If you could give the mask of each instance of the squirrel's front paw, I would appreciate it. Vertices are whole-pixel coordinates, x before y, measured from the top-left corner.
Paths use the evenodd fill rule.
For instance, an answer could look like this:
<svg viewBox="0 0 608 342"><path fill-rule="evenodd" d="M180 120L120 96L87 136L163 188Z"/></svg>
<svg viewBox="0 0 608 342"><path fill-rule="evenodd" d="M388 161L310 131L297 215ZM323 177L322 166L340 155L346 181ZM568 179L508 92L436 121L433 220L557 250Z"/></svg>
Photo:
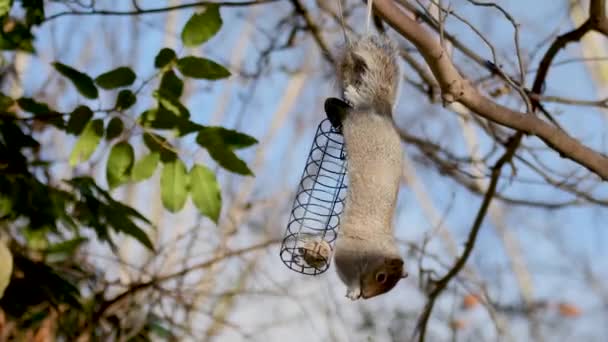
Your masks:
<svg viewBox="0 0 608 342"><path fill-rule="evenodd" d="M346 297L354 301L355 300L359 300L357 299L361 298L361 292L360 288L355 288L351 289L347 289Z"/></svg>
<svg viewBox="0 0 608 342"><path fill-rule="evenodd" d="M359 93L355 87L351 85L348 85L345 90L344 93L344 99L352 106L356 107L361 101L361 97Z"/></svg>

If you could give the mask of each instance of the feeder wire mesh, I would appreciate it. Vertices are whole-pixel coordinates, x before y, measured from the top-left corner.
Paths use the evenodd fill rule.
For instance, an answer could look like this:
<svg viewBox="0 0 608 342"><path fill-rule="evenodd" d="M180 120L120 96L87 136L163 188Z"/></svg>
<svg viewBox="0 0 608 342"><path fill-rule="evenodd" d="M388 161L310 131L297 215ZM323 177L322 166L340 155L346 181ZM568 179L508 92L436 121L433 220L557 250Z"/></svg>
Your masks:
<svg viewBox="0 0 608 342"><path fill-rule="evenodd" d="M329 266L333 248L335 242L346 195L346 154L343 136L338 122L331 117L322 121L318 126L293 205L289 221L281 247L280 255L282 260L287 267L297 272L308 275L317 275L326 271Z"/></svg>

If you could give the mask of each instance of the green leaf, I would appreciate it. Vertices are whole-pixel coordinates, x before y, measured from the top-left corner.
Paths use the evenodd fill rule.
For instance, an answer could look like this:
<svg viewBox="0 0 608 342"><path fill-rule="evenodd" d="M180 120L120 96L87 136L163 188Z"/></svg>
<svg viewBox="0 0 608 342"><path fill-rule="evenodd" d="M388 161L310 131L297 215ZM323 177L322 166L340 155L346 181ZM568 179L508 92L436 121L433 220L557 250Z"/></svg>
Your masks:
<svg viewBox="0 0 608 342"><path fill-rule="evenodd" d="M232 150L225 148L221 148L218 146L207 148L207 149L211 156L219 165L228 170L235 173L246 176L253 175L253 172L248 168L247 164L236 155Z"/></svg>
<svg viewBox="0 0 608 342"><path fill-rule="evenodd" d="M199 145L206 148L212 158L222 167L232 172L243 175L254 175L248 167L245 162L238 158L238 157L229 146L225 144L220 136L216 134L211 135L207 134L204 134L204 129L203 132L199 133L196 140Z"/></svg>
<svg viewBox="0 0 608 342"><path fill-rule="evenodd" d="M11 0L0 0L0 17L4 17L5 15L9 13L11 6ZM0 292L0 298L1 296L1 290Z"/></svg>
<svg viewBox="0 0 608 342"><path fill-rule="evenodd" d="M0 50L22 50L31 53L35 52L33 45L33 41L34 37L29 27L23 23L15 20L10 20L10 25L5 25L2 33L0 36Z"/></svg>
<svg viewBox="0 0 608 342"><path fill-rule="evenodd" d="M119 91L117 98L115 106L116 110L120 110L119 111L127 109L134 105L137 99L135 95L131 90L126 89Z"/></svg>
<svg viewBox="0 0 608 342"><path fill-rule="evenodd" d="M227 129L223 127L215 126L210 126L204 128L200 130L199 141L200 144L204 145L208 139L213 141L217 139L221 140L227 146L232 149L239 149L248 147L253 145L259 142L255 138L243 133L233 130Z"/></svg>
<svg viewBox="0 0 608 342"><path fill-rule="evenodd" d="M191 170L189 175L190 179L190 192L194 204L202 214L208 217L217 223L218 221L221 209L221 194L220 187L213 172L204 166L196 164Z"/></svg>
<svg viewBox="0 0 608 342"><path fill-rule="evenodd" d="M124 126L123 121L118 117L113 117L109 122L106 128L106 134L105 139L109 141L117 137L123 132Z"/></svg>
<svg viewBox="0 0 608 342"><path fill-rule="evenodd" d="M165 208L171 212L176 212L182 209L185 204L188 194L188 175L185 166L181 160L177 159L164 165L161 175L160 181L161 185L161 199Z"/></svg>
<svg viewBox="0 0 608 342"><path fill-rule="evenodd" d="M181 119L183 120L179 120L177 128L178 132L178 136L184 136L191 133L200 131L200 130L205 128L205 126L203 126L192 121L187 119Z"/></svg>
<svg viewBox="0 0 608 342"><path fill-rule="evenodd" d="M153 97L155 97L159 102L161 106L180 118L189 118L190 114L187 108L175 97L170 93L166 92L162 90L158 90L153 93Z"/></svg>
<svg viewBox="0 0 608 342"><path fill-rule="evenodd" d="M172 49L168 48L164 48L160 50L155 58L154 64L156 68L160 68L159 69L164 67L168 64L172 62L177 58L176 54Z"/></svg>
<svg viewBox="0 0 608 342"><path fill-rule="evenodd" d="M151 109L143 112L138 119L138 123L139 123L144 127L148 127L158 129L170 129L175 128L178 124L178 117L163 107L162 106L156 109Z"/></svg>
<svg viewBox="0 0 608 342"><path fill-rule="evenodd" d="M215 35L218 32L222 25L222 21L219 10L219 6L216 4L211 4L206 6L204 13L194 13L184 27L181 36L184 45L188 47L195 47L205 42Z"/></svg>
<svg viewBox="0 0 608 342"><path fill-rule="evenodd" d="M151 322L149 323L148 324L150 333L162 339L170 339L171 336L174 336L170 329L167 328L163 326L161 322Z"/></svg>
<svg viewBox="0 0 608 342"><path fill-rule="evenodd" d="M81 94L87 98L92 99L96 99L98 96L98 90L95 86L94 82L88 75L66 65L55 61L52 65L53 65L56 70L65 77L69 79L74 85Z"/></svg>
<svg viewBox="0 0 608 342"><path fill-rule="evenodd" d="M78 237L73 239L53 244L49 246L46 250L47 253L73 254L80 245L89 240L84 237Z"/></svg>
<svg viewBox="0 0 608 342"><path fill-rule="evenodd" d="M13 269L13 260L12 255L9 249L4 242L0 239L0 299L2 298L5 290L8 286L10 282Z"/></svg>
<svg viewBox="0 0 608 342"><path fill-rule="evenodd" d="M14 103L15 101L10 97L0 92L0 112L4 112L8 110Z"/></svg>
<svg viewBox="0 0 608 342"><path fill-rule="evenodd" d="M182 74L188 77L212 80L222 79L230 76L231 74L225 67L209 59L191 56L178 59L177 66Z"/></svg>
<svg viewBox="0 0 608 342"><path fill-rule="evenodd" d="M139 160L134 164L131 174L131 179L136 182L145 180L149 178L153 175L160 160L160 153L156 152L152 152Z"/></svg>
<svg viewBox="0 0 608 342"><path fill-rule="evenodd" d="M89 122L85 127L82 133L78 139L70 156L69 161L69 165L72 167L81 162L88 160L97 147L100 141L104 131L103 120L99 119L96 119Z"/></svg>
<svg viewBox="0 0 608 342"><path fill-rule="evenodd" d="M85 126L93 116L93 113L89 107L82 105L76 108L70 115L67 124L66 132L70 134L76 135L80 135Z"/></svg>
<svg viewBox="0 0 608 342"><path fill-rule="evenodd" d="M111 148L106 167L106 174L108 185L111 190L125 182L128 181L129 177L134 161L134 151L132 146L128 142L124 141L116 144Z"/></svg>
<svg viewBox="0 0 608 342"><path fill-rule="evenodd" d="M143 140L145 144L152 152L156 152L160 153L160 158L163 163L168 163L173 161L177 158L177 154L175 153L174 148L165 138L159 135L151 133L143 133Z"/></svg>
<svg viewBox="0 0 608 342"><path fill-rule="evenodd" d="M136 78L136 74L128 67L120 67L100 75L94 81L101 87L105 89L113 89L117 88L132 85Z"/></svg>
<svg viewBox="0 0 608 342"><path fill-rule="evenodd" d="M44 4L43 0L27 0L25 1L21 1L22 8L26 11L25 19L26 25L30 27L35 25L39 25L43 22L45 17L44 10Z"/></svg>
<svg viewBox="0 0 608 342"><path fill-rule="evenodd" d="M21 98L17 100L17 102L20 108L25 111L37 115L48 114L52 112L50 108L49 108L47 104L38 102L30 98Z"/></svg>
<svg viewBox="0 0 608 342"><path fill-rule="evenodd" d="M182 95L183 89L183 81L177 76L173 70L169 70L163 74L160 84L159 89L164 92L172 95L173 97L178 98Z"/></svg>

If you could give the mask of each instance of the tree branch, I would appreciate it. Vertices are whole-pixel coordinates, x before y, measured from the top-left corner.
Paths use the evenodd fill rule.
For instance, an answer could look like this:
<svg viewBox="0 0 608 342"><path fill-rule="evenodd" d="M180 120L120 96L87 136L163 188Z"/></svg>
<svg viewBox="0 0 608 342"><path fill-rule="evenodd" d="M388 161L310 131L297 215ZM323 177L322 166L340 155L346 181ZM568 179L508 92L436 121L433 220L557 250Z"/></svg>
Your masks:
<svg viewBox="0 0 608 342"><path fill-rule="evenodd" d="M608 36L608 19L605 15L605 0L590 0L589 18L579 27L556 38L547 51L541 60L532 89L532 94L542 94L542 89L550 67L554 58L561 49L565 47L568 43L578 41L587 33L591 31L596 31ZM539 102L535 100L535 106Z"/></svg>
<svg viewBox="0 0 608 342"><path fill-rule="evenodd" d="M154 278L149 281L133 284L125 291L106 301L102 302L98 309L93 314L91 319L88 323L84 330L90 329L95 326L103 316L106 311L114 304L142 290L159 285L164 282L185 276L192 271L206 269L229 258L245 254L268 247L281 241L271 239L251 246L235 250L229 250L204 262L198 264L170 274Z"/></svg>
<svg viewBox="0 0 608 342"><path fill-rule="evenodd" d="M414 334L419 334L419 341L424 342L428 323L433 308L437 298L447 287L449 283L462 269L465 265L473 250L478 234L491 202L494 197L503 166L511 160L521 140L521 133L516 133L508 142L505 152L492 168L491 180L468 236L463 253L446 275L437 281L433 281L433 287L428 296L428 300L418 322Z"/></svg>
<svg viewBox="0 0 608 342"><path fill-rule="evenodd" d="M308 29L312 36L315 41L320 48L323 56L329 63L334 64L334 60L330 51L327 45L322 37L319 29L312 19L309 13L299 0L290 0L297 14L301 16L304 20Z"/></svg>
<svg viewBox="0 0 608 342"><path fill-rule="evenodd" d="M470 82L462 77L450 60L448 54L444 51L435 38L418 23L407 15L391 0L375 0L374 5L376 10L381 17L398 32L415 45L420 52L438 81L442 90L444 100L448 102L458 101L477 114L491 121L514 129L527 134L535 135L556 151L563 157L570 159L590 170L604 180L608 180L608 158L601 153L587 147L577 140L558 128L551 125L530 113L517 112L494 102L486 97L473 87Z"/></svg>

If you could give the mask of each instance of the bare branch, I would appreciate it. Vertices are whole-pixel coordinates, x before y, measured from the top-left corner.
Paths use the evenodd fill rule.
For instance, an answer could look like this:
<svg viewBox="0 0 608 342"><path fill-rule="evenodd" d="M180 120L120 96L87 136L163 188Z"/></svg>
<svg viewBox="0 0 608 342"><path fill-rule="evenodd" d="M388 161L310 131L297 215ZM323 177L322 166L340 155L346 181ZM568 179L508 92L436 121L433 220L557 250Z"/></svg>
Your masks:
<svg viewBox="0 0 608 342"><path fill-rule="evenodd" d="M480 116L497 123L531 135L535 135L566 158L570 159L585 167L603 179L608 181L608 158L601 153L585 146L562 130L551 125L529 113L518 112L496 103L487 98L471 85L469 81L463 78L452 63L435 38L418 23L407 15L391 0L376 0L374 4L379 14L396 30L418 48L441 86L444 100L448 102L458 101Z"/></svg>

